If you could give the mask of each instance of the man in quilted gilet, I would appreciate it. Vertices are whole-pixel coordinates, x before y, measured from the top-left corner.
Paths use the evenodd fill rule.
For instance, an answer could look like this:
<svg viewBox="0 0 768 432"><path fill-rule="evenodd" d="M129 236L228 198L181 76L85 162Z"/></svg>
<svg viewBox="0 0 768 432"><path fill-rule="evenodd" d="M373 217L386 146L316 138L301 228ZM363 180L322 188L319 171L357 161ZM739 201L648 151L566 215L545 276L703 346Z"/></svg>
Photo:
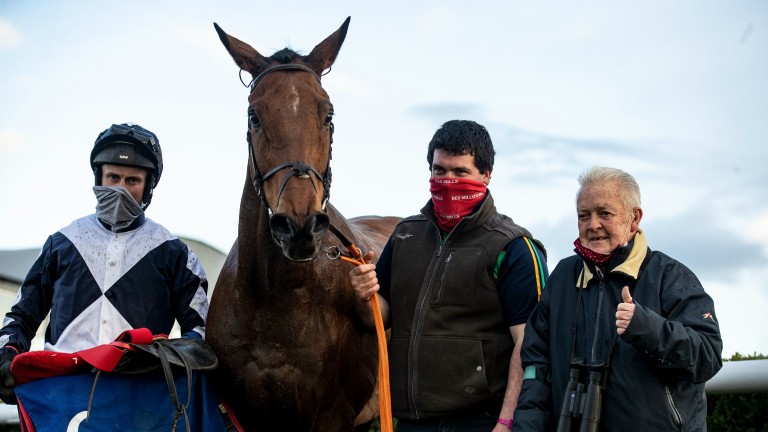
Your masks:
<svg viewBox="0 0 768 432"><path fill-rule="evenodd" d="M488 185L491 179L495 152L488 131L474 121L451 120L436 131L428 147L430 199L419 214L406 218L395 228L377 263L359 266L349 273L359 300L359 307L366 308L372 295L378 295L383 317L392 330L389 348L392 410L398 421L398 432L455 430L504 432L510 429L522 378L519 354L525 322L538 301L548 274L544 247L527 230L496 210Z"/></svg>

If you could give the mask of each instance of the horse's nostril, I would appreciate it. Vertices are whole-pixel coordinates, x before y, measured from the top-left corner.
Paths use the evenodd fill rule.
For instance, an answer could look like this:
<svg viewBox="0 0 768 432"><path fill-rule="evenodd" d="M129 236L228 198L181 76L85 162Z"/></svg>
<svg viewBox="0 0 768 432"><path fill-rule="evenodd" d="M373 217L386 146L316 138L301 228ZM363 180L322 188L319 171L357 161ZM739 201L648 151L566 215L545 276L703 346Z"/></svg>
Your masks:
<svg viewBox="0 0 768 432"><path fill-rule="evenodd" d="M275 238L282 241L294 237L298 231L298 225L289 217L282 214L274 214L269 221L270 228Z"/></svg>
<svg viewBox="0 0 768 432"><path fill-rule="evenodd" d="M322 213L318 213L311 217L307 221L306 226L306 230L311 233L313 237L318 237L323 235L328 229L330 225L330 220L327 214Z"/></svg>

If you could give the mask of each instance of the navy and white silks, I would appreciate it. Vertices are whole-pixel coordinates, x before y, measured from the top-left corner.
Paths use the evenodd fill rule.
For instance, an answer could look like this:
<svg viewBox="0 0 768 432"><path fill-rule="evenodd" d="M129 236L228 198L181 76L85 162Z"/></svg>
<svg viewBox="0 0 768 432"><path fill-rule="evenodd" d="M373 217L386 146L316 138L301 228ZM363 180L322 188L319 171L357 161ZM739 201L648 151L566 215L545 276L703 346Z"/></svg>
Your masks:
<svg viewBox="0 0 768 432"><path fill-rule="evenodd" d="M206 275L196 255L181 241L161 225L147 218L138 228L125 232L113 233L100 222L94 214L80 219L49 237L18 292L15 304L5 318L0 333L0 346L13 345L21 352L28 351L37 329L50 310L50 321L45 336L45 350L74 352L113 341L124 330L147 327L155 334L169 334L177 319L183 335L193 331L201 337L205 337L205 324L208 308Z"/></svg>

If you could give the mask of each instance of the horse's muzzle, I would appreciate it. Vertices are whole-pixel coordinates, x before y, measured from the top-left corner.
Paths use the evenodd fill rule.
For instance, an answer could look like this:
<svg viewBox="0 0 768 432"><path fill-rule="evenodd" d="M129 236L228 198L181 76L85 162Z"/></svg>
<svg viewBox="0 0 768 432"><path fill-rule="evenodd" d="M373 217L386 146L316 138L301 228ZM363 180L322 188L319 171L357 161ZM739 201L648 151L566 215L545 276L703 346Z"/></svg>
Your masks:
<svg viewBox="0 0 768 432"><path fill-rule="evenodd" d="M299 225L295 218L290 215L283 213L277 213L270 217L269 224L272 235L277 244L281 247L285 257L291 260L300 262L312 260L317 256L320 250L320 240L330 226L330 220L326 213L315 213L306 218L303 225Z"/></svg>

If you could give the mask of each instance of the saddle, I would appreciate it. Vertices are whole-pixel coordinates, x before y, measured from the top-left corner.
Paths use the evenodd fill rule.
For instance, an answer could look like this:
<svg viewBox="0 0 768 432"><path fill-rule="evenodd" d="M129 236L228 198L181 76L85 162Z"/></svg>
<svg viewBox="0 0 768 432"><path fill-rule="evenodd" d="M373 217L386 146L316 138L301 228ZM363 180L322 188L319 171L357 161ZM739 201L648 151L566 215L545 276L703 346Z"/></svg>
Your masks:
<svg viewBox="0 0 768 432"><path fill-rule="evenodd" d="M75 353L84 361L100 371L127 374L144 373L160 367L165 368L164 364L180 367L190 371L207 371L215 369L218 365L218 359L205 340L192 338L170 339L165 335L153 335L145 327L124 332L113 342Z"/></svg>
<svg viewBox="0 0 768 432"><path fill-rule="evenodd" d="M185 416L188 432L189 426L186 408L191 399L192 371L209 371L218 367L218 358L205 340L192 338L170 339L165 335L153 335L147 327L122 332L115 341L73 353L63 353L47 351L38 351L22 353L15 357L11 366L11 371L17 384L23 384L37 379L83 372L91 368L97 370L88 406L89 413L95 388L101 373L138 374L148 372L158 368L162 369L176 411L172 427L174 431L181 414ZM179 400L174 381L174 368L186 371L188 386L187 402L183 405Z"/></svg>

